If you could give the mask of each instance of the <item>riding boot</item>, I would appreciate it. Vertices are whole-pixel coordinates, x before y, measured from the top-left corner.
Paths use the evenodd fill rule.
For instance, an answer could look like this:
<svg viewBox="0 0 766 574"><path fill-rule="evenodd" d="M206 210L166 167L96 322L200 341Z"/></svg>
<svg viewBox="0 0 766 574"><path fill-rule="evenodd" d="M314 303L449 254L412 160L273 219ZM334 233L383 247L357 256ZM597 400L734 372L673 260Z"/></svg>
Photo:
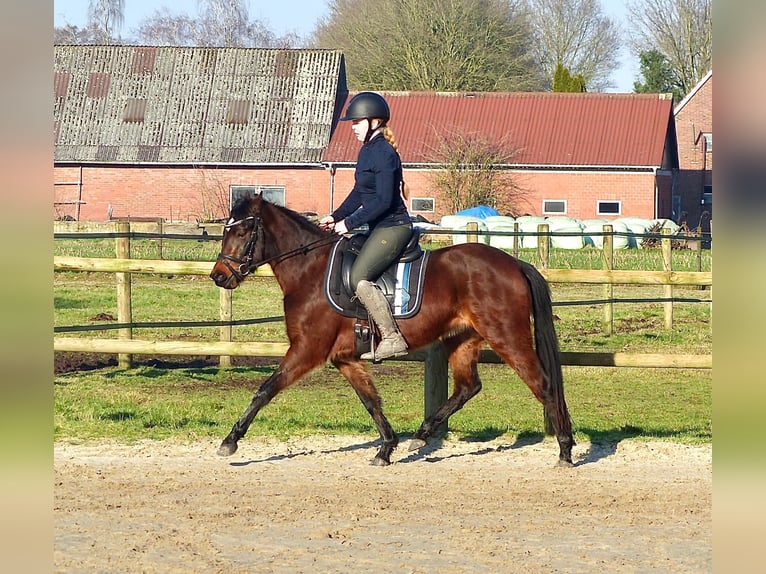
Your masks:
<svg viewBox="0 0 766 574"><path fill-rule="evenodd" d="M408 347L395 322L388 302L382 291L373 282L363 280L358 283L356 293L359 299L367 310L373 320L378 326L382 335L382 339L375 351L362 354L360 358L365 359L380 360L405 355Z"/></svg>

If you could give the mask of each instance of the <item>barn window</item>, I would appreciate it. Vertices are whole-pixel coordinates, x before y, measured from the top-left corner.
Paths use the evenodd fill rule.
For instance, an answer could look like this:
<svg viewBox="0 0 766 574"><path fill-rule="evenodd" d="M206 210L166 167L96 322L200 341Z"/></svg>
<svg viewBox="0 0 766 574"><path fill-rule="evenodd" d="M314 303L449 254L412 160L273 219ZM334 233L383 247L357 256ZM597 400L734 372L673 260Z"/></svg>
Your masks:
<svg viewBox="0 0 766 574"><path fill-rule="evenodd" d="M713 148L713 140L712 133L704 133L702 134L704 141L704 146L705 144L704 150L709 153L712 152Z"/></svg>
<svg viewBox="0 0 766 574"><path fill-rule="evenodd" d="M435 202L433 198L410 198L410 212L426 212L433 213L435 210Z"/></svg>
<svg viewBox="0 0 766 574"><path fill-rule="evenodd" d="M567 210L567 200L543 200L543 209L542 207L543 214L557 214L559 215L566 214Z"/></svg>
<svg viewBox="0 0 766 574"><path fill-rule="evenodd" d="M230 206L233 206L239 199L247 197L251 198L256 195L260 195L268 201L277 205L285 206L285 186L271 185L230 185Z"/></svg>
<svg viewBox="0 0 766 574"><path fill-rule="evenodd" d="M621 202L612 200L597 200L597 215L621 215Z"/></svg>
<svg viewBox="0 0 766 574"><path fill-rule="evenodd" d="M708 207L708 208L712 206L713 196L713 190L712 185L704 185L702 199L701 204L704 206Z"/></svg>

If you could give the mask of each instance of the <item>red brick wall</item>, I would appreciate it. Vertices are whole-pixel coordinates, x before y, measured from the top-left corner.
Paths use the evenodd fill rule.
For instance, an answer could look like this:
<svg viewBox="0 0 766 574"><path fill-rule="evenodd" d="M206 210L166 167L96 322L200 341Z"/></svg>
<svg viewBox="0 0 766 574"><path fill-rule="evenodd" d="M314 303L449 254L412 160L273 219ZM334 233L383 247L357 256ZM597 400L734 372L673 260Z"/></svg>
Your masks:
<svg viewBox="0 0 766 574"><path fill-rule="evenodd" d="M516 181L527 191L524 203L518 206L518 214L542 215L542 200L567 200L567 215L579 219L597 218L596 212L598 200L621 200L622 213L618 217L630 216L648 218L654 218L655 175L650 173L576 172L542 172L520 171L515 173ZM432 190L430 181L431 171L425 170L405 169L405 180L408 184L411 197L435 198L436 213L420 213L427 219L438 223L442 216L451 213L447 202ZM353 185L353 169L338 169L335 178L334 208L339 205Z"/></svg>
<svg viewBox="0 0 766 574"><path fill-rule="evenodd" d="M329 170L304 168L262 169L135 167L82 167L54 167L56 202L83 200L78 215L74 204L56 204L54 218L68 215L83 221L103 221L108 219L110 205L112 218L129 217L158 217L170 221L188 221L225 217L228 212L228 190L230 185L284 185L286 189L286 203L291 209L324 214L330 212L331 175ZM526 190L525 200L517 206L517 214L542 215L542 200L567 200L567 215L580 219L596 218L597 200L620 200L623 212L617 217L629 216L654 218L655 176L651 173L515 171L516 182ZM405 169L405 175L412 197L435 198L436 213L421 213L426 219L437 222L451 210L447 201L431 190L431 170ZM353 168L337 169L334 179L333 207L337 207L353 187Z"/></svg>
<svg viewBox="0 0 766 574"><path fill-rule="evenodd" d="M708 79L691 97L675 116L679 158L679 171L676 178L675 194L680 197L680 209L679 218L683 214L690 227L694 228L701 224L704 231L709 231L709 224L712 206L702 204L704 185L712 185L713 154L711 150L706 150L702 133L712 133L712 74Z"/></svg>
<svg viewBox="0 0 766 574"><path fill-rule="evenodd" d="M68 214L82 221L103 221L108 219L110 206L112 218L127 217L161 217L168 221L187 221L225 217L228 213L228 191L230 185L285 185L286 204L293 209L300 211L326 212L328 207L329 171L322 169L291 168L279 169L181 168L156 167L98 167L80 168L54 167L55 218ZM78 218L74 206L63 202L71 202L79 197L82 201Z"/></svg>
<svg viewBox="0 0 766 574"><path fill-rule="evenodd" d="M712 119L712 75L679 111L675 117L676 125L680 170L712 170L712 149L705 154L704 147L704 140L699 134L704 133L712 133L713 128Z"/></svg>

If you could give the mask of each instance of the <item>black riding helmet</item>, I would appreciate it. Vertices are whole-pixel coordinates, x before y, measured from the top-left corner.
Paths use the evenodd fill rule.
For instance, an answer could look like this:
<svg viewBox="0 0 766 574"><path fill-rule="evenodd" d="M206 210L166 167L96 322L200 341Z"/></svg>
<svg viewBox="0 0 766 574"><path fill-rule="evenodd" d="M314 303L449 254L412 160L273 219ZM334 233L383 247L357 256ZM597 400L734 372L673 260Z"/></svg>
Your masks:
<svg viewBox="0 0 766 574"><path fill-rule="evenodd" d="M346 109L345 115L339 121L359 120L364 119L378 119L382 120L381 127L386 125L386 123L390 118L390 112L389 107L385 99L378 93L366 91L358 93L352 97ZM369 125L364 142L369 141L373 131Z"/></svg>
<svg viewBox="0 0 766 574"><path fill-rule="evenodd" d="M358 93L352 97L347 107L345 115L339 119L342 121L377 118L387 122L390 118L390 112L389 107L386 101L381 95L374 92L367 91Z"/></svg>

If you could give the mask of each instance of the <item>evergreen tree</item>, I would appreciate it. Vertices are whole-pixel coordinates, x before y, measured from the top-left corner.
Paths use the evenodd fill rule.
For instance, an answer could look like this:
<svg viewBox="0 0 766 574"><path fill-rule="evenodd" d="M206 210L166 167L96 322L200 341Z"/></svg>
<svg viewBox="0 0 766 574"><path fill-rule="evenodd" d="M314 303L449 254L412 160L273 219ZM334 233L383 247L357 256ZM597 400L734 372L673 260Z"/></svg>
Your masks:
<svg viewBox="0 0 766 574"><path fill-rule="evenodd" d="M554 92L582 93L587 91L582 73L572 77L570 71L563 64L559 63L556 68L554 75L552 90Z"/></svg>
<svg viewBox="0 0 766 574"><path fill-rule="evenodd" d="M683 97L683 92L681 83L669 60L662 53L657 50L650 50L648 51L642 51L639 56L640 62L640 75L644 80L643 84L639 81L634 82L634 93L672 93L674 97L674 101L677 102Z"/></svg>

